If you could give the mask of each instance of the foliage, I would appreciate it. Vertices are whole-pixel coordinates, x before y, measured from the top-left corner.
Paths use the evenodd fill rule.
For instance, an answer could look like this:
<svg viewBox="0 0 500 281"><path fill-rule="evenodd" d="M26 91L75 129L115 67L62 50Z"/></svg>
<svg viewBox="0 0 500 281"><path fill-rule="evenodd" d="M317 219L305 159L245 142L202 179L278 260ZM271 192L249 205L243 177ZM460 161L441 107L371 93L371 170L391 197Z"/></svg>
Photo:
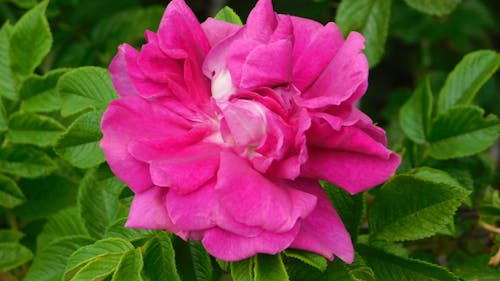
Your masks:
<svg viewBox="0 0 500 281"><path fill-rule="evenodd" d="M387 130L390 147L399 152L403 161L396 175L375 190L354 196L328 183L322 183L351 235L356 249L356 260L351 266L338 260L331 262L316 254L295 250L288 250L276 256L259 255L240 262L228 263L211 258L199 243L187 242L162 231L126 229L124 225L131 201L131 193L109 170L99 145L101 135L99 125L103 109L117 96L106 68L121 42L131 42L138 48L143 42L143 30L157 28L165 3L161 1L139 1L79 0L5 0L0 2L0 239L0 279L11 280L273 280L498 280L500 275L496 266L500 263L497 224L500 219L499 171L500 100L499 53L500 23L493 11L500 11L500 4L493 1L467 0L394 1L386 0L315 0L274 1L278 11L311 18L325 23L335 19L344 35L356 29L366 37L366 53L371 69L371 85L360 107ZM219 19L241 24L251 5L242 1L228 1L228 6L216 14ZM205 1L192 1L200 19L215 14L220 6L209 10Z"/></svg>

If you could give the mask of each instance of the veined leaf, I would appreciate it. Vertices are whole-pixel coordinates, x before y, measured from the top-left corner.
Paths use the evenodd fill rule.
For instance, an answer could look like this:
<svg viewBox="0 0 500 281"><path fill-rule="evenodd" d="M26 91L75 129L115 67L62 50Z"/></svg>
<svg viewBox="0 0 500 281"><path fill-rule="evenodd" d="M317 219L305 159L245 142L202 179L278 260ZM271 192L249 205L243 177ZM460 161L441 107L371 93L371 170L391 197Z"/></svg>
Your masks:
<svg viewBox="0 0 500 281"><path fill-rule="evenodd" d="M429 151L429 155L437 159L449 159L473 155L482 151L493 145L498 138L500 133L500 122L497 117L493 115L489 115L483 118L484 110L475 106L457 106L438 116L433 123L429 139L430 144Z"/></svg>
<svg viewBox="0 0 500 281"><path fill-rule="evenodd" d="M0 29L0 97L4 97L13 100L17 100L16 88L16 84L14 76L10 67L10 61L9 54L10 44L9 35L12 27L7 21Z"/></svg>
<svg viewBox="0 0 500 281"><path fill-rule="evenodd" d="M42 231L37 237L37 246L38 250L43 249L51 244L51 242L64 237L71 236L89 236L88 232L82 222L79 215L78 209L74 207L70 208L64 209L54 215L50 217L48 221L44 226Z"/></svg>
<svg viewBox="0 0 500 281"><path fill-rule="evenodd" d="M444 85L439 94L438 101L438 111L443 113L456 105L470 105L475 96L480 89L498 69L500 65L500 54L490 50L481 50L467 54L463 59L462 59L448 76Z"/></svg>
<svg viewBox="0 0 500 281"><path fill-rule="evenodd" d="M144 245L144 273L151 280L163 280L180 281L175 262L175 253L170 239L163 231L159 236L151 239Z"/></svg>
<svg viewBox="0 0 500 281"><path fill-rule="evenodd" d="M430 131L430 122L432 114L433 102L433 97L429 79L427 76L423 81L421 81L409 99L401 108L399 118L401 128L407 137L411 139L414 142L420 144L424 144Z"/></svg>
<svg viewBox="0 0 500 281"><path fill-rule="evenodd" d="M365 51L370 67L377 65L383 55L387 36L391 9L391 0L342 0L338 8L336 18L336 23L342 31L345 37L351 31L358 31L363 34L366 40L366 47Z"/></svg>
<svg viewBox="0 0 500 281"><path fill-rule="evenodd" d="M42 151L32 147L19 145L15 146L10 146L0 148L0 171L27 178L35 178L47 175L54 170L55 170L56 166L52 159Z"/></svg>
<svg viewBox="0 0 500 281"><path fill-rule="evenodd" d="M249 258L241 261L235 262L231 262L230 265L230 270L231 276L234 281L254 281L254 258Z"/></svg>
<svg viewBox="0 0 500 281"><path fill-rule="evenodd" d="M207 252L201 243L197 242L189 241L189 248L191 255L196 281L211 281L213 278L213 269L209 254Z"/></svg>
<svg viewBox="0 0 500 281"><path fill-rule="evenodd" d="M258 254L255 258L255 266L254 271L255 269L254 281L288 281L289 279L288 275L280 254L272 255Z"/></svg>
<svg viewBox="0 0 500 281"><path fill-rule="evenodd" d="M420 12L432 15L441 16L449 14L460 4L462 0L428 0L424 1L420 0L404 0L408 5L416 10L420 11Z"/></svg>
<svg viewBox="0 0 500 281"><path fill-rule="evenodd" d="M326 270L327 266L328 266L327 261L324 257L318 254L307 251L297 250L293 249L289 249L285 251L284 250L283 254L289 257L291 257L299 260L322 271Z"/></svg>
<svg viewBox="0 0 500 281"><path fill-rule="evenodd" d="M5 131L8 129L7 126L7 114L1 98L0 99L0 133Z"/></svg>
<svg viewBox="0 0 500 281"><path fill-rule="evenodd" d="M4 243L0 243L0 270L7 271L11 269L15 268L31 260L33 256L32 252L24 246L18 243L14 242L8 242Z"/></svg>
<svg viewBox="0 0 500 281"><path fill-rule="evenodd" d="M127 218L120 218L114 222L107 228L105 232L104 237L109 238L113 237L116 238L120 238L124 239L128 241L134 241L154 236L154 232L150 230L137 229L127 228L124 226L126 222Z"/></svg>
<svg viewBox="0 0 500 281"><path fill-rule="evenodd" d="M8 229L1 229L0 232L0 243L5 243L10 242L14 243L19 241L24 235L23 233L16 230Z"/></svg>
<svg viewBox="0 0 500 281"><path fill-rule="evenodd" d="M12 208L24 202L26 198L22 192L17 185L16 182L9 178L0 174L0 206L8 208Z"/></svg>
<svg viewBox="0 0 500 281"><path fill-rule="evenodd" d="M13 143L24 144L32 144L38 146L45 147L53 144L57 138L61 135L65 128L57 121L49 117L32 113L22 112L16 112L10 116L8 125L9 129L5 139Z"/></svg>
<svg viewBox="0 0 500 281"><path fill-rule="evenodd" d="M125 253L122 257L113 275L112 281L120 281L124 280L137 281L142 281L143 279L141 273L143 266L143 261L141 249L138 248Z"/></svg>
<svg viewBox="0 0 500 281"><path fill-rule="evenodd" d="M227 6L225 6L225 7L218 11L214 18L219 20L227 22L238 25L242 25L242 22L240 18L236 13L234 10Z"/></svg>
<svg viewBox="0 0 500 281"><path fill-rule="evenodd" d="M57 81L62 75L68 71L68 69L55 69L43 76L34 75L30 76L22 82L19 92L20 97L22 100L21 109L30 112L50 112L60 110L62 105L62 99L60 94L56 89Z"/></svg>

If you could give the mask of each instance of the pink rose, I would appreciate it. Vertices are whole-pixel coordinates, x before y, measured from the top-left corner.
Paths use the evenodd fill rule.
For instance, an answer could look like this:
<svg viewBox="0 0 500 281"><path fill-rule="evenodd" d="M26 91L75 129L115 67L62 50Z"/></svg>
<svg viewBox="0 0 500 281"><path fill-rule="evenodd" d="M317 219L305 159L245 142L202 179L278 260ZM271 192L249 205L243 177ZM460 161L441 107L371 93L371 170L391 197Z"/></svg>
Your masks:
<svg viewBox="0 0 500 281"><path fill-rule="evenodd" d="M103 137L101 144L111 168L135 193L126 227L168 230L185 239L200 240L211 255L226 261L237 261L259 253L275 254L287 248L303 249L318 253L331 260L335 255L347 262L352 262L354 253L350 236L317 179L328 180L353 194L363 191L383 182L394 172L400 162L398 155L387 149L385 132L372 124L371 120L353 105L367 89L368 67L363 51L364 38L354 31L345 40L335 24L322 25L311 20L274 13L271 0L260 0L249 16L246 26L239 26L210 18L201 25L183 0L173 0L167 7L157 33L146 31L147 44L143 45L140 52L125 44L121 46L110 66L113 84L121 97L111 103L102 120Z"/></svg>

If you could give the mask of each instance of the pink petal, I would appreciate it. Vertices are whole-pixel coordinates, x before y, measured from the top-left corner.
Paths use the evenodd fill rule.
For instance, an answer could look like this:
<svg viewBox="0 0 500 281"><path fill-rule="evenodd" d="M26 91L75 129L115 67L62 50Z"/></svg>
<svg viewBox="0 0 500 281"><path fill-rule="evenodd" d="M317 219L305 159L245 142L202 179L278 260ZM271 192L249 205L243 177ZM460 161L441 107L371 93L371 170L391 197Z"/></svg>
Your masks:
<svg viewBox="0 0 500 281"><path fill-rule="evenodd" d="M309 214L316 204L316 200L314 196L297 190L291 187L292 182L283 181L277 182L273 182L266 178L251 167L247 161L228 151L223 151L221 154L220 166L215 189L216 189L221 205L236 221L251 226L259 226L267 230L275 232L284 232L293 228L296 224L299 218L303 218Z"/></svg>
<svg viewBox="0 0 500 281"><path fill-rule="evenodd" d="M263 232L259 235L251 238L237 235L219 228L213 228L206 231L202 241L204 246L210 254L224 261L238 261L252 256L258 253L272 254L276 254L286 249L292 242L300 227L300 223L297 223L292 229L286 232L282 233Z"/></svg>
<svg viewBox="0 0 500 281"><path fill-rule="evenodd" d="M241 26L212 18L207 18L207 20L201 24L201 26L211 46L214 47L218 43L229 36L237 31L243 27Z"/></svg>
<svg viewBox="0 0 500 281"><path fill-rule="evenodd" d="M273 9L272 2L271 0L259 0L248 16L246 24L246 32L249 37L255 38L259 41L263 42L268 41L277 25L277 18L276 14Z"/></svg>
<svg viewBox="0 0 500 281"><path fill-rule="evenodd" d="M337 256L347 263L352 263L354 256L354 251L351 239L342 221L330 202L328 197L317 182L312 180L303 180L298 184L298 188L304 191L315 195L318 199L318 203L313 212L302 221L300 231L290 247L293 248L306 250L318 253L333 261L333 255Z"/></svg>
<svg viewBox="0 0 500 281"><path fill-rule="evenodd" d="M137 60L139 53L134 48L127 44L123 44L119 46L117 55L113 59L109 67L110 72L113 84L119 95L123 97L126 96L135 96L139 95L136 89L132 79L131 74L137 76L142 76L142 73L137 64Z"/></svg>
<svg viewBox="0 0 500 281"><path fill-rule="evenodd" d="M135 194L129 213L128 219L125 226L130 228L153 229L163 229L171 231L177 230L168 215L165 205L165 199L169 188L153 187L142 192Z"/></svg>

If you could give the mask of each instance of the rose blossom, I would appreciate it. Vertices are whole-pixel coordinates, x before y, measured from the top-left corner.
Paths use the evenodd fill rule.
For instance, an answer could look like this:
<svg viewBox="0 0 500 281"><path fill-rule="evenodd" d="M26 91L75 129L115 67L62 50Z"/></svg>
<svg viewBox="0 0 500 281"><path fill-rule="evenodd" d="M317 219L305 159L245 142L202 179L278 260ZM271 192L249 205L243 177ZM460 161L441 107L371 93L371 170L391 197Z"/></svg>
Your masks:
<svg viewBox="0 0 500 281"><path fill-rule="evenodd" d="M347 262L352 262L354 255L352 242L341 220L317 180L322 179L333 183L353 194L363 191L385 181L399 165L399 156L386 148L386 133L353 105L367 91L368 63L362 52L364 40L360 33L352 32L345 40L334 22L324 26L312 20L274 13L271 0L260 0L250 14L246 25L240 26L210 18L201 25L183 0L173 0L167 7L157 33L146 31L147 43L138 51L124 43L109 67L114 85L121 97L110 104L102 120L103 137L101 144L111 168L135 193L126 227L168 230L185 239L200 240L211 255L226 261L237 261L259 253L275 254L287 248L303 249L318 253L331 260L335 255Z"/></svg>

